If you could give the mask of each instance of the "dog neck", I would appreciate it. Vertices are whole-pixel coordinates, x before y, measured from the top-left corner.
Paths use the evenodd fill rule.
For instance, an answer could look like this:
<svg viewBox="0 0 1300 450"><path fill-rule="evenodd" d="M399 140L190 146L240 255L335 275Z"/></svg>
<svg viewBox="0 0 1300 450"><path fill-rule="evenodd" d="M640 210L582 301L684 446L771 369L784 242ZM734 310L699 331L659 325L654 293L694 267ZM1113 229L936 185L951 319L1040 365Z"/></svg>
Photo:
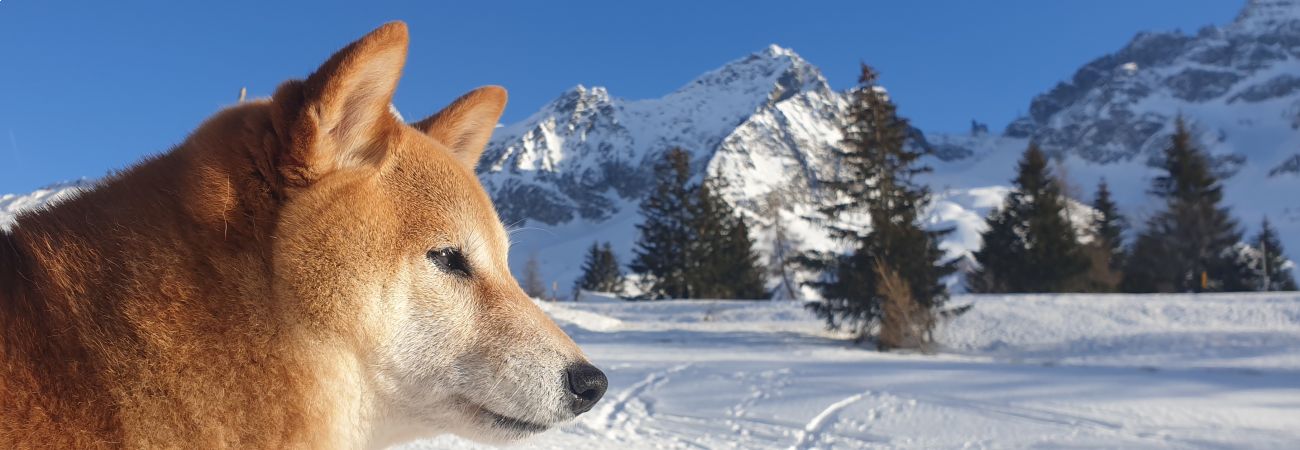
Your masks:
<svg viewBox="0 0 1300 450"><path fill-rule="evenodd" d="M78 427L91 435L112 435L114 427L152 430L128 446L149 447L166 442L193 442L198 446L268 447L349 445L366 435L368 403L357 357L324 336L312 335L282 321L272 286L271 242L275 224L276 190L266 185L263 142L272 128L257 108L240 106L207 122L186 143L52 207L23 215L10 233L0 239L0 326L22 326L31 334L21 342L6 342L0 356L31 359L53 380L67 379L67 371L82 374L74 389L100 389L84 410L59 412L69 416L60 431ZM15 387L39 392L55 382L30 377L36 385ZM197 418L218 418L229 423L192 423L178 408ZM204 139L204 132L241 139ZM43 356L54 348L63 360ZM171 418L173 423L146 422L160 417ZM336 353L313 351L323 345ZM6 354L20 348L23 355Z"/></svg>

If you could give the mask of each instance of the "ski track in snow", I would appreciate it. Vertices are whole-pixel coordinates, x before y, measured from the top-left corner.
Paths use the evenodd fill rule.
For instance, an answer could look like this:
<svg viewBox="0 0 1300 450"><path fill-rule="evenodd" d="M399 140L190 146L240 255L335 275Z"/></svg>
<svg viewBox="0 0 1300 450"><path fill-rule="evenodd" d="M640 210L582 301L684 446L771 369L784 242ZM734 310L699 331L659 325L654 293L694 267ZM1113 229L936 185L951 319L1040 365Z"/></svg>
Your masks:
<svg viewBox="0 0 1300 450"><path fill-rule="evenodd" d="M840 412L851 404L858 402L871 393L871 391L866 392L852 395L844 398L828 406L807 423L795 444L789 448L792 450L809 450L813 444L815 444L822 433L827 427L832 425L837 418Z"/></svg>
<svg viewBox="0 0 1300 450"><path fill-rule="evenodd" d="M850 347L794 302L720 302L696 301L624 302L591 298L579 303L544 304L596 364L610 373L609 395L587 417L518 445L537 449L612 448L621 450L696 448L713 449L1000 448L1115 448L1156 449L1213 448L1293 448L1300 435L1300 294L1287 294L1124 296L1072 295L1045 296L958 296L955 304L975 303L971 312L944 324L938 334L947 351L932 355L882 353ZM409 448L481 448L450 436L413 444Z"/></svg>
<svg viewBox="0 0 1300 450"><path fill-rule="evenodd" d="M667 369L653 372L647 375L640 381L623 390L613 400L606 400L606 404L601 409L600 419L595 423L589 425L594 429L603 431L608 435L616 426L623 425L625 430L635 434L637 422L633 421L627 408L629 403L637 399L646 390L665 383L669 381L671 375L688 368L692 365L687 363L674 366Z"/></svg>

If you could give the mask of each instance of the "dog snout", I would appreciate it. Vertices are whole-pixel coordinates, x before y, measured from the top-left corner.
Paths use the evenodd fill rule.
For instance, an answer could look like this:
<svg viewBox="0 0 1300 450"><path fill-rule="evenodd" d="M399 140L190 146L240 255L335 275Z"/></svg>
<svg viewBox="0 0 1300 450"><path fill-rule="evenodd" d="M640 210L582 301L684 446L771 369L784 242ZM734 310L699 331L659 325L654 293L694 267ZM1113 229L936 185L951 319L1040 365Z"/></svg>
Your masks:
<svg viewBox="0 0 1300 450"><path fill-rule="evenodd" d="M606 375L596 367L588 363L576 363L568 367L566 371L567 384L572 397L571 409L575 416L588 411L598 402L605 392L608 386L608 381Z"/></svg>

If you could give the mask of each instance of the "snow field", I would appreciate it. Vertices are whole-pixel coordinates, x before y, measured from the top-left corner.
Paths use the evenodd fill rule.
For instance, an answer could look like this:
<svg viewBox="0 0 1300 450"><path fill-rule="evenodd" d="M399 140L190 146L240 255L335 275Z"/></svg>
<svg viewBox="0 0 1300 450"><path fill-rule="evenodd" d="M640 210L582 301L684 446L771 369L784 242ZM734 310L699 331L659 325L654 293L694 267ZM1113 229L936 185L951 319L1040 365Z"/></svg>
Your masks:
<svg viewBox="0 0 1300 450"><path fill-rule="evenodd" d="M600 405L571 424L518 445L522 448L761 448L784 449L890 448L1293 448L1300 438L1300 294L1202 295L957 296L953 304L974 303L972 311L943 325L939 332L944 348L935 355L886 354L850 347L794 302L679 301L628 303L597 296L586 296L581 303L541 303L610 377L610 388ZM407 448L462 448L475 445L451 436L411 444Z"/></svg>

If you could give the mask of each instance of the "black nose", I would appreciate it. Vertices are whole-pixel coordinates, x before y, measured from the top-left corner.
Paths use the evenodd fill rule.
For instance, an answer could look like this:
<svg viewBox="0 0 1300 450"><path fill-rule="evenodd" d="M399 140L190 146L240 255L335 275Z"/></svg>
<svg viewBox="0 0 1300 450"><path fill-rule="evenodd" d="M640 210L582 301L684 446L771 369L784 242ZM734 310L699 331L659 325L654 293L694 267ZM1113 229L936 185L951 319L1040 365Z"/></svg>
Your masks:
<svg viewBox="0 0 1300 450"><path fill-rule="evenodd" d="M586 363L577 363L569 366L566 371L567 383L570 391L573 395L571 407L574 414L578 415L590 410L604 394L607 389L608 381L604 373L593 365Z"/></svg>

